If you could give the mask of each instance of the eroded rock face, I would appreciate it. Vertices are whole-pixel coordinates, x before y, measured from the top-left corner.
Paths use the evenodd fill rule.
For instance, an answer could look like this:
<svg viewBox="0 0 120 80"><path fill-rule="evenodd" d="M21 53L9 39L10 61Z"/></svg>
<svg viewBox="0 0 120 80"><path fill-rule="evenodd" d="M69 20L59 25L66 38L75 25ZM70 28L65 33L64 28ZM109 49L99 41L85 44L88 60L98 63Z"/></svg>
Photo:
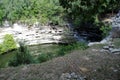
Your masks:
<svg viewBox="0 0 120 80"><path fill-rule="evenodd" d="M112 26L111 37L114 38L120 38L120 10L117 15L114 17L113 18Z"/></svg>
<svg viewBox="0 0 120 80"><path fill-rule="evenodd" d="M18 41L24 40L28 46L29 45L43 44L46 43L68 43L70 41L74 41L74 39L72 33L68 33L67 31L68 30L63 27L53 26L42 26L38 24L40 23L36 23L30 27L27 25L25 25L16 23L12 26L14 27L1 28L2 31L0 33L0 40L2 43L2 39L5 34L11 34L13 35L15 40Z"/></svg>

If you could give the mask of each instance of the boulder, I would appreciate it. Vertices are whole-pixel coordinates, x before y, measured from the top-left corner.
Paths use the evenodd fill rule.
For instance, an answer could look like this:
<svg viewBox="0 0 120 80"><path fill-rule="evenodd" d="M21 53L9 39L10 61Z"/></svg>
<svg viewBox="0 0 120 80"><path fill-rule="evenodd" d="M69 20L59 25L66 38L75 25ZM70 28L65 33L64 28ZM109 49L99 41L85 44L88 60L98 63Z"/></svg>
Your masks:
<svg viewBox="0 0 120 80"><path fill-rule="evenodd" d="M113 49L112 48L111 53L115 53L115 54L119 53L120 55L120 49Z"/></svg>

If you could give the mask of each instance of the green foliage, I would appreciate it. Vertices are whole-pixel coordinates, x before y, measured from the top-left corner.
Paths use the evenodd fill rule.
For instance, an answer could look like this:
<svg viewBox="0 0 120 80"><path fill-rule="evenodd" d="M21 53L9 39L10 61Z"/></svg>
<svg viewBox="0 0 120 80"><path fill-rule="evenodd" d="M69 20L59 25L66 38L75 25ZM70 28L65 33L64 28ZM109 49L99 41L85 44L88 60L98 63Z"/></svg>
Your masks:
<svg viewBox="0 0 120 80"><path fill-rule="evenodd" d="M31 56L30 52L27 47L24 43L20 42L19 44L20 46L16 53L15 57L11 60L10 59L9 66L18 66L24 64L29 64L34 62L32 55Z"/></svg>
<svg viewBox="0 0 120 80"><path fill-rule="evenodd" d="M3 43L6 48L7 51L13 49L14 49L18 46L16 46L16 42L14 40L13 36L10 34L6 34L4 38L4 39Z"/></svg>
<svg viewBox="0 0 120 80"><path fill-rule="evenodd" d="M74 43L66 45L61 45L58 51L55 52L57 53L41 53L38 57L38 62L43 63L41 62L45 62L55 57L63 56L71 51L76 49L83 50L89 47L84 43L82 42L77 42L79 43Z"/></svg>
<svg viewBox="0 0 120 80"><path fill-rule="evenodd" d="M66 46L63 45L63 47L62 45L57 54L57 56L62 56L73 50L77 49L82 50L84 50L89 47L85 44L87 43L79 42L78 42L76 43L69 44Z"/></svg>
<svg viewBox="0 0 120 80"><path fill-rule="evenodd" d="M8 51L13 50L11 49L16 49L17 48L16 43L14 40L13 36L11 34L7 34L4 36L4 40L2 44L0 44L0 54L1 54Z"/></svg>
<svg viewBox="0 0 120 80"><path fill-rule="evenodd" d="M43 53L39 55L38 58L39 63L41 63L49 60L53 58L53 53Z"/></svg>
<svg viewBox="0 0 120 80"><path fill-rule="evenodd" d="M112 27L109 25L105 25L100 28L100 29L102 32L103 39L104 38L109 35L110 30L111 32Z"/></svg>
<svg viewBox="0 0 120 80"><path fill-rule="evenodd" d="M72 23L74 24L76 30L78 31L82 30L84 31L88 31L87 28L91 29L91 31L91 33L93 29L94 33L95 33L100 36L99 39L100 40L102 39L102 35L104 37L109 34L107 33L110 31L110 27L108 25L108 27L103 24L101 20L101 18L105 17L107 16L102 16L107 13L112 13L116 12L115 13L119 10L120 10L120 0L59 0L61 5L65 8L68 15L68 18L70 18ZM90 33L90 32L86 32L89 33Z"/></svg>
<svg viewBox="0 0 120 80"><path fill-rule="evenodd" d="M64 14L63 15L64 9L60 6L59 1L60 0L0 0L0 20L2 20L6 19L11 21L14 22L18 20L27 22L29 21L31 24L31 21L35 21L32 19L34 19L41 22L41 24L46 24L50 22L51 20L54 24L55 23L57 22L58 25L60 20L61 21ZM53 19L57 17L59 17L59 19L55 22L54 21Z"/></svg>
<svg viewBox="0 0 120 80"><path fill-rule="evenodd" d="M101 15L102 14L105 12L109 11L113 12L111 11L119 10L120 8L120 1L118 0L59 0L61 4L65 9L66 7L66 10L69 15L68 15L74 22L76 26L79 26L86 22L98 23L99 22L99 18Z"/></svg>

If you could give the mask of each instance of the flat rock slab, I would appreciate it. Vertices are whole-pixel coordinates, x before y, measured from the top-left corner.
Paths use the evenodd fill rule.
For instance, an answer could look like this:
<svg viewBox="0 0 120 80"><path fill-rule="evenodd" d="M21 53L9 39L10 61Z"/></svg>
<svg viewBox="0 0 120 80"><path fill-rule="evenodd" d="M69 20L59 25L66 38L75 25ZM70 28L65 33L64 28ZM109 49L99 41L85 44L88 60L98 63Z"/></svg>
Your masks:
<svg viewBox="0 0 120 80"><path fill-rule="evenodd" d="M118 53L118 51L120 55L120 49L113 49L112 48L111 53Z"/></svg>

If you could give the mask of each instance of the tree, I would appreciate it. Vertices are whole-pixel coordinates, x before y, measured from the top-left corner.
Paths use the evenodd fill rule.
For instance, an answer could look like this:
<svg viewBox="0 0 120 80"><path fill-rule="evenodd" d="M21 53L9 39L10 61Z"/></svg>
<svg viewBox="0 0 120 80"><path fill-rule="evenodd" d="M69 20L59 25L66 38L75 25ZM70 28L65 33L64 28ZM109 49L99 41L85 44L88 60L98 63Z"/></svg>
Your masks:
<svg viewBox="0 0 120 80"><path fill-rule="evenodd" d="M1 54L8 51L12 50L17 48L16 43L12 35L11 34L7 34L4 36L4 40L2 44L0 44L0 54Z"/></svg>
<svg viewBox="0 0 120 80"><path fill-rule="evenodd" d="M118 0L59 0L61 4L64 8L66 8L67 13L71 16L68 16L73 19L77 26L78 26L83 23L86 22L99 23L99 17L102 13L113 10L117 10L120 9L120 1Z"/></svg>
<svg viewBox="0 0 120 80"><path fill-rule="evenodd" d="M42 25L43 24L46 24L50 22L60 24L60 20L61 22L62 20L64 9L62 7L61 5L60 7L59 0L0 0L0 19L1 21L7 19L8 21L15 22L19 21L24 22L34 23L36 21L40 21Z"/></svg>

